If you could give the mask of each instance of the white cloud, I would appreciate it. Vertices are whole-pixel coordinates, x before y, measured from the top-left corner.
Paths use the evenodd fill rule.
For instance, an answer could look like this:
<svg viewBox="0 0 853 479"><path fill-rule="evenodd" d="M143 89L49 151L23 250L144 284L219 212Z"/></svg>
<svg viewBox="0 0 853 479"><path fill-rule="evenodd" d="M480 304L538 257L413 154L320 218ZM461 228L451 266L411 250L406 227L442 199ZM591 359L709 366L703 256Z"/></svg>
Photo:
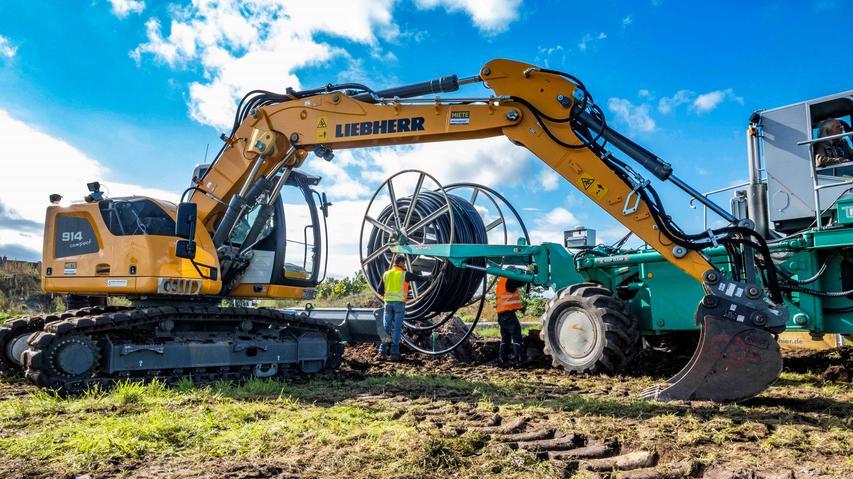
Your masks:
<svg viewBox="0 0 853 479"><path fill-rule="evenodd" d="M372 193L366 184L351 176L344 167L347 163L339 160L341 157L345 158L353 154L346 150L342 155L337 155L333 160L329 162L316 158L312 158L306 168L313 173L323 177L323 190L330 198L341 199L351 199L362 198Z"/></svg>
<svg viewBox="0 0 853 479"><path fill-rule="evenodd" d="M103 165L71 145L12 117L8 112L0 109L0 141L8 158L26 158L26 161L8 161L0 178L0 203L10 210L11 217L42 225L49 195L55 193L63 195L67 201L80 200L87 193L85 183L97 180L104 184L104 191L112 196L143 195L174 201L178 197L174 193L110 180L110 171ZM32 250L41 251L42 231L32 228L11 228L0 224L0 245L18 245Z"/></svg>
<svg viewBox="0 0 853 479"><path fill-rule="evenodd" d="M734 101L742 105L743 103L743 98L735 95L733 89L729 88L724 90L718 90L699 95L695 99L692 105L696 112L700 114L714 109L726 100Z"/></svg>
<svg viewBox="0 0 853 479"><path fill-rule="evenodd" d="M566 53L563 47L559 44L552 47L537 47L537 54L534 61L535 64L550 68L564 64L566 60Z"/></svg>
<svg viewBox="0 0 853 479"><path fill-rule="evenodd" d="M548 169L543 169L539 176L539 182L541 185L543 191L553 191L557 189L559 185L559 181L560 177L557 173L552 170Z"/></svg>
<svg viewBox="0 0 853 479"><path fill-rule="evenodd" d="M640 89L638 92L638 96L642 98L644 98L653 99L654 97L650 90L646 89Z"/></svg>
<svg viewBox="0 0 853 479"><path fill-rule="evenodd" d="M124 18L133 13L140 14L145 8L145 2L142 0L108 0L111 5L113 14L119 18Z"/></svg>
<svg viewBox="0 0 853 479"><path fill-rule="evenodd" d="M393 8L398 0L330 0L323 2L307 0L224 0L217 2L199 0L184 8L173 8L168 28L155 17L146 21L147 41L131 51L131 56L139 62L147 55L173 68L200 64L204 78L189 85L189 104L191 117L201 123L227 129L232 121L237 99L250 90L259 89L282 91L287 87L300 88L302 83L294 71L307 66L319 65L336 58L342 58L352 65L355 61L344 48L331 44L335 38L377 47L379 38L392 39L402 35L393 20ZM449 10L464 10L481 31L498 32L517 16L520 0L417 0L416 5L422 8L444 7ZM373 54L380 56L382 61L395 61L393 53L383 53L380 48L374 48ZM323 41L316 39L317 34L333 38Z"/></svg>
<svg viewBox="0 0 853 479"><path fill-rule="evenodd" d="M607 36L603 31L595 35L588 33L584 35L578 44L578 48L582 51L586 51L588 47L590 47L593 42L600 41L607 38Z"/></svg>
<svg viewBox="0 0 853 479"><path fill-rule="evenodd" d="M185 9L176 10L167 36L157 18L146 22L148 41L135 49L130 55L139 60L146 54L173 67L198 62L204 71L204 80L191 83L189 89L190 114L198 122L225 129L229 127L233 117L237 98L254 89L281 91L286 87L300 88L300 82L294 71L302 67L323 63L335 57L345 56L345 51L314 39L314 34L323 33L365 44L376 44L376 30L392 35L396 28L392 23L391 10L392 0L360 0L316 3L305 0L289 1L278 0L270 2L259 0L246 1L228 0L221 2L198 2Z"/></svg>
<svg viewBox="0 0 853 479"><path fill-rule="evenodd" d="M735 95L733 89L729 88L722 90L717 90L701 94L697 94L695 91L684 89L677 91L673 96L661 98L658 103L658 110L664 114L669 114L677 107L683 104L690 104L690 109L698 114L704 113L712 110L719 106L723 101L734 101L743 105L743 98Z"/></svg>
<svg viewBox="0 0 853 479"><path fill-rule="evenodd" d="M518 18L519 8L522 0L415 0L417 7L427 9L442 6L449 12L462 10L469 14L477 27L485 33L494 34L506 31L510 24Z"/></svg>
<svg viewBox="0 0 853 479"><path fill-rule="evenodd" d="M632 15L626 15L622 20L622 25L624 26L628 26L632 24L633 24L634 20Z"/></svg>
<svg viewBox="0 0 853 479"><path fill-rule="evenodd" d="M0 57L12 58L16 55L17 51L17 47L12 44L9 39L1 35L0 36Z"/></svg>
<svg viewBox="0 0 853 479"><path fill-rule="evenodd" d="M403 169L418 169L433 174L443 185L458 182L475 182L495 188L521 184L527 175L533 155L527 150L514 145L501 136L495 138L415 145L356 151L356 157L365 159L367 163L362 172L362 181L372 184L378 185L387 177Z"/></svg>
<svg viewBox="0 0 853 479"><path fill-rule="evenodd" d="M662 97L658 103L658 110L660 113L667 114L671 112L676 107L682 104L690 102L695 98L696 94L690 90L683 89L678 91L671 97Z"/></svg>
<svg viewBox="0 0 853 479"><path fill-rule="evenodd" d="M533 226L530 230L530 235L532 244L537 244L543 242L553 242L562 244L564 237L564 231L579 225L579 222L576 216L570 211L562 207L556 207L545 213L535 217L533 221Z"/></svg>
<svg viewBox="0 0 853 479"><path fill-rule="evenodd" d="M650 132L655 130L656 124L649 114L649 106L644 104L642 105L635 105L627 99L615 98L608 99L608 107L611 112L614 113L619 120L627 125L632 131L645 132Z"/></svg>

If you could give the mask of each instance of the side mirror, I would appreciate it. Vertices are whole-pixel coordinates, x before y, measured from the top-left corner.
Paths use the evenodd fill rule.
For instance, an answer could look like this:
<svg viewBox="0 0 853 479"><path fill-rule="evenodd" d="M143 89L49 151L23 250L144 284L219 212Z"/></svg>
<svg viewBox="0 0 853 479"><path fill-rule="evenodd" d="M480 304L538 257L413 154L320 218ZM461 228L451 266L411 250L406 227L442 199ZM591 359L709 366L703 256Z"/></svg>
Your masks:
<svg viewBox="0 0 853 479"><path fill-rule="evenodd" d="M176 250L175 254L177 258L194 259L196 255L196 243L191 240L179 240L176 245Z"/></svg>
<svg viewBox="0 0 853 479"><path fill-rule="evenodd" d="M197 218L197 204L190 202L183 202L178 205L176 217L175 236L189 240L193 240L195 235L195 230Z"/></svg>

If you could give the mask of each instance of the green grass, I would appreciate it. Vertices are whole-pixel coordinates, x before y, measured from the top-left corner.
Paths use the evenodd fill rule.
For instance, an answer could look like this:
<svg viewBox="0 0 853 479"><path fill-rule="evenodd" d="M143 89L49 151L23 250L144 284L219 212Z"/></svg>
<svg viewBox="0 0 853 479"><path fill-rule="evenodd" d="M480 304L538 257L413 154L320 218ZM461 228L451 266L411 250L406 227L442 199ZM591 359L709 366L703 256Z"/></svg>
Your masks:
<svg viewBox="0 0 853 479"><path fill-rule="evenodd" d="M827 383L815 375L786 373L780 386L767 392L760 402L725 406L704 404L683 405L636 400L636 393L656 380L651 378L568 375L551 370L435 369L405 363L364 375L321 374L306 383L255 379L240 385L223 382L199 388L187 380L170 389L159 384L124 383L109 391L92 390L78 398L63 398L41 390L0 398L0 475L66 476L83 473L109 477L127 469L130 475L161 475L161 470L146 471L147 466L177 465L184 475L236 476L220 466L273 464L287 475L326 478L532 477L537 478L563 477L564 472L524 451L511 450L471 431L449 436L424 423L393 399L370 403L357 397L384 393L425 400L446 394L463 397L483 411L498 411L504 418L524 415L544 421L551 427L618 442L631 451L640 448L668 451L668 457L695 458L706 463L736 459L753 468L767 463L790 465L818 459L832 461L830 477L842 477L853 465L853 434L849 427L853 386ZM0 381L0 394L21 387Z"/></svg>
<svg viewBox="0 0 853 479"><path fill-rule="evenodd" d="M224 384L198 389L166 388L156 383L145 385L133 383L123 384L108 392L92 391L78 399L66 399L44 392L4 401L0 410L0 451L8 456L51 465L56 471L98 471L118 462L137 460L147 457L184 456L198 458L237 457L258 457L270 454L286 454L293 449L320 449L331 446L341 448L357 444L368 445L361 453L365 459L387 454L405 456L407 445L418 441L414 427L397 421L391 421L389 411L344 404L322 406L304 402L299 397L300 387L295 388L296 396L282 383L258 380L239 386Z"/></svg>
<svg viewBox="0 0 853 479"><path fill-rule="evenodd" d="M500 331L499 327L483 327L475 329L475 333L478 337L483 338L500 338ZM528 327L522 327L522 336L527 335L530 330L535 329L541 329L535 326Z"/></svg>
<svg viewBox="0 0 853 479"><path fill-rule="evenodd" d="M467 395L486 409L496 407L509 411L569 411L581 415L648 414L656 408L648 404L574 395L546 400L537 397L534 384L518 377L473 381L443 375L426 375L403 371L397 375L368 377L356 382L322 377L303 384L254 379L239 386L224 382L197 388L187 381L171 389L159 384L123 383L109 391L91 390L79 398L63 398L44 390L0 401L0 461L19 460L62 474L84 472L109 473L118 465L161 458L186 458L196 462L258 458L274 456L312 462L306 457L326 450L331 457L311 467L333 467L335 471L357 477L444 477L473 464L469 456L478 455L478 468L496 460L500 471L518 471L515 463L529 461L531 470L547 468L530 458L508 459L505 452L485 448L483 438L473 433L451 438L422 433L411 419L391 404L381 407L347 401L355 395L399 391L415 391L417 395L452 392Z"/></svg>

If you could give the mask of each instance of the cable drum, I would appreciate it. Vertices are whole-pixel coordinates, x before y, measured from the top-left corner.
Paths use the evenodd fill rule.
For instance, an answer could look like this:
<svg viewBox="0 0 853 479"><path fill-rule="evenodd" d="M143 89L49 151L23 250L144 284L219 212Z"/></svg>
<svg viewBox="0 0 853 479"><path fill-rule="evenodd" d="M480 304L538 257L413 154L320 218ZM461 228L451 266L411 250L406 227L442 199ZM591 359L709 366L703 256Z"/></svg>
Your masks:
<svg viewBox="0 0 853 479"><path fill-rule="evenodd" d="M472 204L458 196L430 191L420 191L413 205L413 195L396 199L396 208L389 203L374 220L395 230L395 209L399 216L410 218L409 224L416 224L440 211L446 204L445 197L450 203L450 214L444 213L437 217L426 226L408 234L396 231L392 233L374 226L370 232L366 247L368 258L391 242L398 241L404 235L406 244L488 244L486 226ZM468 263L475 268L457 268L441 259L428 256L407 257L410 264L408 270L428 276L426 280L412 282L411 288L419 293L406 304L406 319L411 322L433 317L438 313L453 312L467 304L480 288L485 272L479 268L485 268L485 259L475 259ZM390 251L366 265L366 278L372 289L378 291L385 271L389 268L393 256ZM451 213L453 217L454 232L450 230Z"/></svg>
<svg viewBox="0 0 853 479"><path fill-rule="evenodd" d="M369 285L378 298L383 275L390 265L393 257L392 248L397 245L456 244L516 244L519 239L528 245L530 240L527 229L515 208L495 190L475 183L457 183L444 187L432 176L419 170L403 170L385 180L375 192L368 205L362 224L359 248L362 268ZM409 298L406 304L405 332L401 340L417 352L436 356L451 352L466 342L475 329L483 310L487 295L494 285L496 278L489 281L485 272L486 258L471 258L466 261L466 268L457 268L444 258L412 254L406 256L407 270L424 275L424 279L410 282ZM422 338L451 320L459 309L479 303L472 322L467 324L467 331L452 345L440 350L421 347L413 337ZM491 258L489 266L504 267L504 258ZM405 190L409 195L398 194Z"/></svg>

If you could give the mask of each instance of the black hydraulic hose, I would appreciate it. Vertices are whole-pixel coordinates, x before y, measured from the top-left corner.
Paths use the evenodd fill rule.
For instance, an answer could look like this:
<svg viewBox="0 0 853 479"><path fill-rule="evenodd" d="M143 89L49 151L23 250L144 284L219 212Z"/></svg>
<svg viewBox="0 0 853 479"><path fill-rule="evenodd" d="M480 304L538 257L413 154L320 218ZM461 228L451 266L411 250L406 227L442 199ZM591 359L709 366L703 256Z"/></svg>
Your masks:
<svg viewBox="0 0 853 479"><path fill-rule="evenodd" d="M822 277L831 261L838 255L837 251L827 258L819 269L816 274L809 278L802 280L793 279L793 278L786 275L786 279L795 283L799 285L804 285L812 283L816 281L821 277Z"/></svg>
<svg viewBox="0 0 853 479"><path fill-rule="evenodd" d="M570 75L552 70L540 70L546 73L551 73L563 76L576 84L584 94L584 108L576 108L567 118L554 118L545 114L523 99L513 97L512 99L528 107L549 138L562 146L573 149L587 147L593 151L628 186L635 189L634 183L627 173L627 166L607 152L602 145L597 143L600 136L604 137L605 141L616 142L616 147L624 151L663 181L671 175L671 168L651 153L615 132L607 128L603 112L597 107L583 84ZM648 207L651 215L663 235L676 244L691 250L700 250L711 246L715 243L726 244L736 244L753 247L765 260L767 271L765 277L771 299L779 305L783 300L775 266L772 262L766 240L753 230L740 227L723 228L697 234L685 234L669 217L656 191L649 184L636 190L638 194ZM573 130L582 141L580 145L567 144L556 137L542 119L555 123L569 122ZM727 251L733 264L738 262L737 255L727 246ZM591 140L589 130L598 127L598 134ZM718 239L709 238L709 232L711 236L727 235L730 237ZM740 236L746 239L739 239L734 236Z"/></svg>
<svg viewBox="0 0 853 479"><path fill-rule="evenodd" d="M781 286L782 290L794 291L811 295L819 297L825 297L829 298L842 297L853 295L853 290L839 291L830 292L824 291L820 291L807 288L797 285L790 284Z"/></svg>

